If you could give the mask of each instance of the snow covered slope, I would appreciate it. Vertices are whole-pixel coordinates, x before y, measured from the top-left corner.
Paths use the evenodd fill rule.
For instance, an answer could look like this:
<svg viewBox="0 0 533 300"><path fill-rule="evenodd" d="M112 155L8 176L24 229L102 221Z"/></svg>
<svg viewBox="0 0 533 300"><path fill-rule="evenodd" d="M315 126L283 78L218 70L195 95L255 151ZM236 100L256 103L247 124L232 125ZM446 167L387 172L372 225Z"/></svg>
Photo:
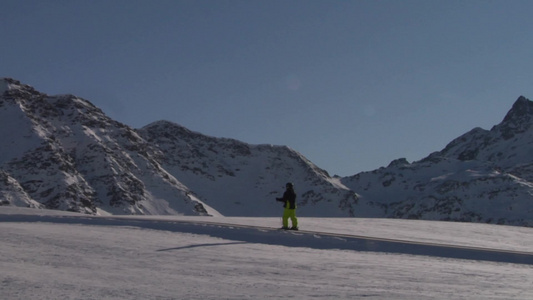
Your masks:
<svg viewBox="0 0 533 300"><path fill-rule="evenodd" d="M364 234L371 238L407 238L418 243L438 243L454 247L467 256L457 259L446 246L427 247L406 243L397 248L372 239L361 243L349 238L329 238L323 234L307 234L224 225L237 223L249 225L277 226L277 218L216 218L172 216L91 216L55 211L0 207L0 266L0 288L3 299L288 299L484 299L532 299L533 257L533 229L521 227L424 221L339 218L324 219L302 218L302 225L322 232ZM513 251L525 252L523 262L516 261Z"/></svg>

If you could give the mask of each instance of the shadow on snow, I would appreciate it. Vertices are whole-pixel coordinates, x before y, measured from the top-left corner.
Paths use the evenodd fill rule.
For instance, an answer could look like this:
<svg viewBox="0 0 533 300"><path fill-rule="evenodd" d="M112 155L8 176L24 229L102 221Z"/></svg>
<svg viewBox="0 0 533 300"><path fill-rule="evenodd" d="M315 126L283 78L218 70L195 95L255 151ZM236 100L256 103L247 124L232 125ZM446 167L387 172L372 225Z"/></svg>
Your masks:
<svg viewBox="0 0 533 300"><path fill-rule="evenodd" d="M229 245L251 243L330 250L344 250L419 255L458 259L478 260L533 265L533 253L457 246L381 239L376 238L313 232L285 231L260 227L245 226L225 224L206 223L201 221L189 221L134 219L115 217L75 216L47 216L25 215L2 215L0 222L47 222L63 224L75 224L109 226L123 226L211 236L236 242L203 244L156 250L160 251L167 251L198 247Z"/></svg>

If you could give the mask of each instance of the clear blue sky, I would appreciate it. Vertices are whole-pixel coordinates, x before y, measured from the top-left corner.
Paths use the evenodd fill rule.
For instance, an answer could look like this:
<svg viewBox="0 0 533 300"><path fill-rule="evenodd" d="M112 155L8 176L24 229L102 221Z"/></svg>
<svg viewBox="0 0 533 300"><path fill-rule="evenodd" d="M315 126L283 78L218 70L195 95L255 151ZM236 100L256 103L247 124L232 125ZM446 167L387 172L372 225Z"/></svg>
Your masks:
<svg viewBox="0 0 533 300"><path fill-rule="evenodd" d="M533 98L533 1L501 0L342 1L328 0L198 0L194 1L134 0L49 1L0 0L0 77L12 77L49 94L71 93L89 100L111 117L135 128L163 119L183 125L192 130L216 137L228 137L254 144L289 145L332 174L351 175L388 165L391 160L402 157L415 161L443 148L448 142L475 127L488 129L500 122L519 95Z"/></svg>

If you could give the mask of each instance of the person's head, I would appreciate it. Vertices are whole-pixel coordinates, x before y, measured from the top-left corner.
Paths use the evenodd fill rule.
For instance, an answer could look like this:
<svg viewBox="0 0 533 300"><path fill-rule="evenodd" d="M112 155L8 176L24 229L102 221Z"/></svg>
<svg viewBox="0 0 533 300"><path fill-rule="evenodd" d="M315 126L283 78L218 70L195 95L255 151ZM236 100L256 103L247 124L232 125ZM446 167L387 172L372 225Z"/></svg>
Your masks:
<svg viewBox="0 0 533 300"><path fill-rule="evenodd" d="M294 187L293 183L290 182L286 184L286 189L291 189L291 191Z"/></svg>

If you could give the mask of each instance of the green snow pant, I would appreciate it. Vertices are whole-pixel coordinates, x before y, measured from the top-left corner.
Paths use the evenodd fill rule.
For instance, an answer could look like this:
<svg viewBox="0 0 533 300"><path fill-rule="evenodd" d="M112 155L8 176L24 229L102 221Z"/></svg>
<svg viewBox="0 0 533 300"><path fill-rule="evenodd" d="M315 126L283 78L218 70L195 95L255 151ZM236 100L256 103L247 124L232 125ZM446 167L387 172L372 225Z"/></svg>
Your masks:
<svg viewBox="0 0 533 300"><path fill-rule="evenodd" d="M283 227L288 227L288 219L290 218L292 223L292 227L298 227L298 221L296 217L296 209L285 208L284 211L282 219L283 225Z"/></svg>

